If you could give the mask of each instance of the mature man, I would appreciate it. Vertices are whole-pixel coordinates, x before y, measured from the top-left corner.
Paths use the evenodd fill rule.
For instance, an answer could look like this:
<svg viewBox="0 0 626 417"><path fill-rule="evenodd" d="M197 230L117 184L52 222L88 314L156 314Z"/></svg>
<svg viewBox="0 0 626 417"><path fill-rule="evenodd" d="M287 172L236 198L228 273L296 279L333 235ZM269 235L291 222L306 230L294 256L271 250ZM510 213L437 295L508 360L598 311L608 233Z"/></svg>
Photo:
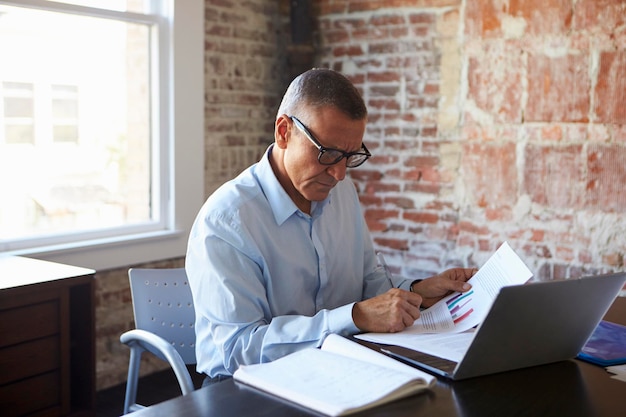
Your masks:
<svg viewBox="0 0 626 417"><path fill-rule="evenodd" d="M242 364L268 362L303 348L319 346L329 333L348 335L364 331L397 332L412 324L419 315L421 306L429 306L452 291L467 291L470 286L465 282L475 273L473 269L454 268L419 282L396 277L391 284L379 267L354 185L351 181L344 181L347 169L359 167L371 156L363 141L367 118L366 106L357 89L340 73L326 69L312 69L297 77L285 93L275 121L274 142L259 161L212 194L201 209L190 234L186 263L186 268L195 303L198 370L208 376L205 384L227 378Z"/></svg>

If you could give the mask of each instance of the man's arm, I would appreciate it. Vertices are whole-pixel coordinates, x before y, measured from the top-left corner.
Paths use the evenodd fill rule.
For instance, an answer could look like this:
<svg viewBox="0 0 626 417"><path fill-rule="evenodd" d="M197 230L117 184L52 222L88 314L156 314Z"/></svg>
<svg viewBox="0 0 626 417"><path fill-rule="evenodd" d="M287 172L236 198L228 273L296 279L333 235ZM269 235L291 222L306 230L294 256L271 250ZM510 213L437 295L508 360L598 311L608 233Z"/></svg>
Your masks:
<svg viewBox="0 0 626 417"><path fill-rule="evenodd" d="M316 313L314 306L310 308L312 296L299 289L289 289L290 282L282 282L286 293L283 304L276 299L277 283L272 281L271 271L264 271L265 266L254 260L260 258L250 250L239 245L241 231L234 230L217 238L213 232L203 232L191 238L186 266L196 308L196 332L199 336L196 342L198 347L198 370L213 376L214 372L231 374L242 364L268 362L303 348L319 346L328 333L351 334L359 331L351 320L352 304L332 309L325 309ZM288 278L294 282L301 282L293 277ZM278 311L282 307L286 311Z"/></svg>
<svg viewBox="0 0 626 417"><path fill-rule="evenodd" d="M476 273L476 269L453 268L439 274L412 284L409 291L394 288L382 294L360 302L356 303L352 311L353 320L359 329L366 332L398 332L412 325L420 315L420 307L428 307L445 296L455 291L464 292L470 289L471 285L466 282Z"/></svg>

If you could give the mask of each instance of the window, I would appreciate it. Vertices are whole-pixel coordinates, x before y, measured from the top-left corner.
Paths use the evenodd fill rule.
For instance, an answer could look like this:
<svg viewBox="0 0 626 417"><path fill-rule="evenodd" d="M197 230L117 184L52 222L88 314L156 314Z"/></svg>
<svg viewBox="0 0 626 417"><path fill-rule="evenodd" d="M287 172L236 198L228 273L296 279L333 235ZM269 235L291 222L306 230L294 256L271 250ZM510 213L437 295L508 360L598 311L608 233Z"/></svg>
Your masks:
<svg viewBox="0 0 626 417"><path fill-rule="evenodd" d="M202 0L100 0L55 2L40 0L0 1L0 197L0 251L101 269L181 256L184 252L189 227L202 202L203 148L203 23Z"/></svg>
<svg viewBox="0 0 626 417"><path fill-rule="evenodd" d="M4 128L5 140L7 144L18 144L23 143L32 144L34 141L34 108L33 87L33 83L2 82L4 123Z"/></svg>
<svg viewBox="0 0 626 417"><path fill-rule="evenodd" d="M78 124L79 120L78 113L78 86L74 85L52 85L51 113L52 117L52 138L54 142L65 142L78 143Z"/></svg>

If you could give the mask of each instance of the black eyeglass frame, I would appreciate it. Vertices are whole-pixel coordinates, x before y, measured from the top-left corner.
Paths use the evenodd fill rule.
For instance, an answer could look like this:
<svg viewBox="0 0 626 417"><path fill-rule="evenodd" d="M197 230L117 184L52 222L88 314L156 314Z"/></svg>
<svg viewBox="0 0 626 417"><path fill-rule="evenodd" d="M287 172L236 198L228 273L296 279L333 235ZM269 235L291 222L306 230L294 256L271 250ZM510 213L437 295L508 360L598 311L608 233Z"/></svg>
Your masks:
<svg viewBox="0 0 626 417"><path fill-rule="evenodd" d="M361 146L362 151L350 152L345 152L345 151L333 148L325 147L319 143L319 142L303 123L295 116L288 116L294 123L299 130L315 145L319 152L317 159L320 164L328 166L336 164L344 158L346 158L346 166L349 168L355 168L360 166L370 158L371 154L363 142ZM335 152L341 155L332 162L322 162L322 158L324 153ZM355 165L349 165L350 157L356 155L366 156L361 160Z"/></svg>

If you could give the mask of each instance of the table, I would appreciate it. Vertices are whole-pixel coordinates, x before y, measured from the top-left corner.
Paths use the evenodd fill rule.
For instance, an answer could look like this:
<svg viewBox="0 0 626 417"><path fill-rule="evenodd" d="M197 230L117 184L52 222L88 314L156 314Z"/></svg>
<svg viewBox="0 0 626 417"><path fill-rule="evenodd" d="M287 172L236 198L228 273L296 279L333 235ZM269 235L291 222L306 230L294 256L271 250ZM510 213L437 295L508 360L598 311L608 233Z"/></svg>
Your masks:
<svg viewBox="0 0 626 417"><path fill-rule="evenodd" d="M359 413L358 416L396 416L401 417L492 416L496 417L517 415L529 416L608 417L625 416L626 383L611 378L604 368L574 359L550 364L459 381L440 379L430 391ZM318 414L233 381L229 380L144 409L132 415L137 417L202 416L206 417L217 416L231 417L246 416L288 417L314 416ZM618 298L604 318L608 320L626 324L626 298Z"/></svg>
<svg viewBox="0 0 626 417"><path fill-rule="evenodd" d="M0 256L0 415L5 417L16 416L86 416L95 415L95 337L94 314L94 270L16 256Z"/></svg>

